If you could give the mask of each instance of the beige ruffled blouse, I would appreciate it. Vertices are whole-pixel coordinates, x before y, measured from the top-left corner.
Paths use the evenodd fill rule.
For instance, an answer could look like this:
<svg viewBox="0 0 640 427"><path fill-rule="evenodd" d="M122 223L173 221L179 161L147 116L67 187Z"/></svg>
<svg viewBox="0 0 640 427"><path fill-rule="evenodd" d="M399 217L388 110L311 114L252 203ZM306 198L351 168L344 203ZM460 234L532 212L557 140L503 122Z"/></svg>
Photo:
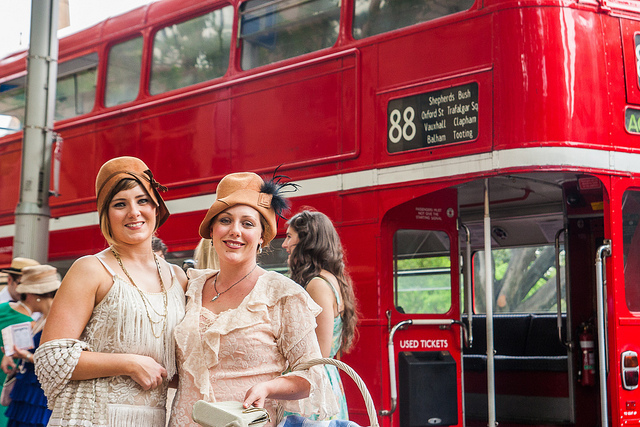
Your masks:
<svg viewBox="0 0 640 427"><path fill-rule="evenodd" d="M173 405L170 420L170 426L199 426L190 419L193 406L200 398L209 401L243 401L247 390L254 384L272 379L303 361L322 357L314 330L316 326L315 317L322 310L308 295L302 287L279 273L268 272L260 276L254 288L237 308L215 314L202 306L202 289L207 279L218 273L214 270L190 270L185 319L174 330L177 349L179 384ZM307 371L291 372L285 375L295 375L306 379L312 385L309 398L293 401L276 401L268 399L265 405L273 419L267 426L275 426L277 422L276 414L280 403L285 410L308 416L316 412L322 418L333 415L338 409L336 400L322 366L316 366Z"/></svg>

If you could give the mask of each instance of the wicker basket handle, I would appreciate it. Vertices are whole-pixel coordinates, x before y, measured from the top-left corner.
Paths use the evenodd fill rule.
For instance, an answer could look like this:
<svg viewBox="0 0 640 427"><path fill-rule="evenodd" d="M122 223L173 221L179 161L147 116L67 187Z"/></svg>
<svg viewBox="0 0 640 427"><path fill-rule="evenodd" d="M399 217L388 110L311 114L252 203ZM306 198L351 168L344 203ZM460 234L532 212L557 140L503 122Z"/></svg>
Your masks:
<svg viewBox="0 0 640 427"><path fill-rule="evenodd" d="M335 366L347 374L353 379L363 396L371 427L379 427L376 410L370 394L364 382L358 374L348 365L338 360L331 358L322 358L318 359L314 359L298 364L294 370L306 370L313 366L327 364Z"/></svg>

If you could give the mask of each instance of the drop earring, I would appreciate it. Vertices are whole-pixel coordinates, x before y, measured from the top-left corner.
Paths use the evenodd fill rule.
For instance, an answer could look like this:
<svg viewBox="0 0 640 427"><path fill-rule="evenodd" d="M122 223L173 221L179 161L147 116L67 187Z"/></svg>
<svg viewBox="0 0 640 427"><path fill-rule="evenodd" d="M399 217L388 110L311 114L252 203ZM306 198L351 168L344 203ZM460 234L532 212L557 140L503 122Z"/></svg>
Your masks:
<svg viewBox="0 0 640 427"><path fill-rule="evenodd" d="M261 254L262 252L262 245L263 244L259 243L258 248L258 254Z"/></svg>

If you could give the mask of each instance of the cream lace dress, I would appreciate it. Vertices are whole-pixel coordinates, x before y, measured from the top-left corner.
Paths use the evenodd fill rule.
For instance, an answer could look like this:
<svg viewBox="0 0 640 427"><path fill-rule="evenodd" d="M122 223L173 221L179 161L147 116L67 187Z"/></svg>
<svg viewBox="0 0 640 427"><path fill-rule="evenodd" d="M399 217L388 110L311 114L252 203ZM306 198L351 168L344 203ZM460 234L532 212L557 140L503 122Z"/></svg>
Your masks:
<svg viewBox="0 0 640 427"><path fill-rule="evenodd" d="M243 401L247 390L255 384L275 378L300 362L321 357L315 333L315 316L322 310L308 295L303 288L279 273L268 272L260 276L254 288L237 308L215 314L202 306L202 289L207 279L218 273L213 270L190 270L187 294L187 312L183 321L175 328L179 377L180 381L173 405L169 425L178 427L199 426L191 420L192 406L200 399L208 401ZM265 404L271 416L271 422L266 426L275 426L277 422L278 402L288 411L308 415L318 412L321 418L337 413L337 404L324 370L320 365L305 371L298 371L286 374L303 377L312 384L309 398L295 401L276 401L268 399Z"/></svg>
<svg viewBox="0 0 640 427"><path fill-rule="evenodd" d="M173 329L185 314L185 299L183 290L173 274L170 286L167 290L168 313L166 329L159 339L155 337L140 293L129 282L113 272L101 259L97 257L113 277L113 285L102 301L96 306L80 339L90 351L109 353L132 353L151 356L168 370L168 377L161 387L146 392L128 376L109 377L83 381L69 381L54 402L53 412L48 426L97 426L106 425L110 427L164 427L166 418L166 397L168 382L176 372L175 353L175 342L173 338ZM163 294L144 292L144 296L158 313L164 313ZM106 401L106 415L100 410L103 400ZM156 336L162 329L156 325Z"/></svg>

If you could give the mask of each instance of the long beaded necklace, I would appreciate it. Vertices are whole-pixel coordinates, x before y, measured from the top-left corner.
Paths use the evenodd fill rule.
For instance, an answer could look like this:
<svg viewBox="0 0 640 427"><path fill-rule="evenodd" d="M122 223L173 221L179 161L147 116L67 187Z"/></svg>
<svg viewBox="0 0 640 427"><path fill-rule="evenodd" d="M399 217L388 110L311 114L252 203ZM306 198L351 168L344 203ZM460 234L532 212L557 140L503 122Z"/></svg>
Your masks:
<svg viewBox="0 0 640 427"><path fill-rule="evenodd" d="M161 338L166 330L168 310L167 294L162 277L161 270L157 255L154 253L154 259L156 264L161 287L161 292L163 296L164 313L161 313L156 310L143 292L135 283L130 275L124 266L122 261L119 255L112 246L111 250L118 263L132 285L139 293L143 301L143 303L148 318L150 322L153 335L157 338ZM149 311L149 307L161 319L157 320L153 320ZM155 325L162 323L162 329L160 334L156 335Z"/></svg>
<svg viewBox="0 0 640 427"><path fill-rule="evenodd" d="M257 263L251 270L251 271L247 274L224 291L220 292L217 289L217 280L219 273L218 274L214 279L214 289L217 294L211 300L211 302L213 302L219 298L222 295L227 292L236 285L243 281L245 279L256 269L257 265Z"/></svg>

